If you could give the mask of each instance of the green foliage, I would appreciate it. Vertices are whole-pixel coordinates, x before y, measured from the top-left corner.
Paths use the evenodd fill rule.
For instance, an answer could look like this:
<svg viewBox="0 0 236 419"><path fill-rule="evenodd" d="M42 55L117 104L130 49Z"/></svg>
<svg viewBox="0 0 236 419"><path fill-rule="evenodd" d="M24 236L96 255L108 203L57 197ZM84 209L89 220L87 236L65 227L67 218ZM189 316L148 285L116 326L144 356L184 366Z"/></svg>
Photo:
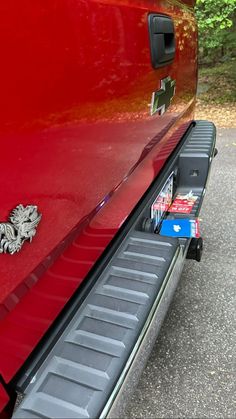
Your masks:
<svg viewBox="0 0 236 419"><path fill-rule="evenodd" d="M216 61L221 56L228 54L232 56L236 54L235 48L236 40L236 0L197 0L196 11L195 9L198 22L199 32L199 46L201 57L208 57L210 61Z"/></svg>

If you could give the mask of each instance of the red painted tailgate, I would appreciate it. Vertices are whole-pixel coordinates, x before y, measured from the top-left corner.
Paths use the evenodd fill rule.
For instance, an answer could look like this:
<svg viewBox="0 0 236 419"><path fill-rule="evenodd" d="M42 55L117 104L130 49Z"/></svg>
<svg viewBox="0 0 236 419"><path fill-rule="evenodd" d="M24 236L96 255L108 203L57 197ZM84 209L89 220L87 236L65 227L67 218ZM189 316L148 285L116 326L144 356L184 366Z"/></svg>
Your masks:
<svg viewBox="0 0 236 419"><path fill-rule="evenodd" d="M193 117L196 82L196 26L191 9L169 1L139 0L87 0L62 0L58 1L36 0L10 1L0 4L1 66L0 70L1 98L0 129L1 147L0 218L5 222L11 209L20 203L38 205L42 219L32 243L26 243L18 255L0 255L0 316L0 373L7 382L22 364L40 338L98 258L117 230L142 196L180 139ZM173 64L156 70L151 67L147 19L149 12L168 14L174 19L177 51ZM152 93L160 88L160 80L168 75L176 80L176 94L167 114L150 116L150 105Z"/></svg>

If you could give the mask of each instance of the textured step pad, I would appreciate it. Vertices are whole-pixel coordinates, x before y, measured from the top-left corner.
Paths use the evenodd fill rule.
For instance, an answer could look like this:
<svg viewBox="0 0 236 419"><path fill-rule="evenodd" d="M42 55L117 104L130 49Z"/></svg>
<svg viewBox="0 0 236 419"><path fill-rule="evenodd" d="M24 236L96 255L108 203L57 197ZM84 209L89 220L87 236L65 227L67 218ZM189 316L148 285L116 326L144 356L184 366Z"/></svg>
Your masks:
<svg viewBox="0 0 236 419"><path fill-rule="evenodd" d="M120 249L100 277L98 281L57 343L27 389L25 398L12 418L90 418L97 417L103 408L115 384L123 369L155 300L179 245L175 239L162 237L147 233L134 232L124 242Z"/></svg>

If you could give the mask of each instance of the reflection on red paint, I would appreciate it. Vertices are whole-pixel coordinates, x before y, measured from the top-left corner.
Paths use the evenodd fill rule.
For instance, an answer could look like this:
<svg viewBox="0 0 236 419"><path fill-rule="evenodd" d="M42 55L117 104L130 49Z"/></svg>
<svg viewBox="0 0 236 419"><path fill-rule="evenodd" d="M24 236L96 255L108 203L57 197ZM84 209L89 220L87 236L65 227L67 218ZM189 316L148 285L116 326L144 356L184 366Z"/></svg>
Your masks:
<svg viewBox="0 0 236 419"><path fill-rule="evenodd" d="M193 118L197 66L195 50L196 46L196 28L191 9L164 1L159 6L155 0L121 1L78 0L54 2L45 0L14 0L0 4L1 67L0 72L1 94L0 131L1 147L0 216L2 221L6 220L11 209L20 203L37 205L43 216L36 235L31 244L26 243L20 253L13 256L0 254L0 337L0 372L6 381L10 380L84 278L161 169ZM175 23L177 50L174 64L157 70L151 68L147 19L148 12L158 12L172 15ZM161 79L169 75L176 80L176 94L168 111L163 117L150 116L150 103L152 92L159 89Z"/></svg>

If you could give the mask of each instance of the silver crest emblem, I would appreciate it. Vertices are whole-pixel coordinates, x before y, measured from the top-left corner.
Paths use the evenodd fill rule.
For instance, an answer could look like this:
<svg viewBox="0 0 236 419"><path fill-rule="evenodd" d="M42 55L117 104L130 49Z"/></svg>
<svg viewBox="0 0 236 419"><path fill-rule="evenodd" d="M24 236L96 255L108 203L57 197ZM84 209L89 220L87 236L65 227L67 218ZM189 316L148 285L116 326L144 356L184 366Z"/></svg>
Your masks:
<svg viewBox="0 0 236 419"><path fill-rule="evenodd" d="M29 205L24 207L21 203L12 211L9 217L9 222L4 222L0 223L0 253L10 253L11 255L19 251L22 247L25 241L28 240L31 242L36 233L36 229L41 219L42 215L38 211L37 206Z"/></svg>

